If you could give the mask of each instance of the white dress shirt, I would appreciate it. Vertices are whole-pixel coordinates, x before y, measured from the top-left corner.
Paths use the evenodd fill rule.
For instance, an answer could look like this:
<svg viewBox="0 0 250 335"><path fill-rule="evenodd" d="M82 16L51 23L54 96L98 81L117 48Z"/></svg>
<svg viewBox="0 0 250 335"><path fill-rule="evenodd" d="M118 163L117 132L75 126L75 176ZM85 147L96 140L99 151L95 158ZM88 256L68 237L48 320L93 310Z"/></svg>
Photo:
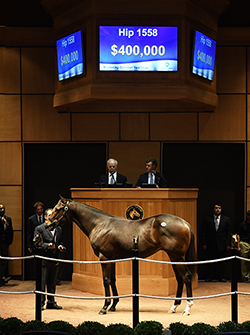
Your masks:
<svg viewBox="0 0 250 335"><path fill-rule="evenodd" d="M114 179L114 184L117 180L117 173L116 171L113 175ZM109 177L108 184L112 184L111 181L112 175L113 174L109 173Z"/></svg>
<svg viewBox="0 0 250 335"><path fill-rule="evenodd" d="M153 182L152 182L154 185L155 181L155 174L153 173L148 172L148 184L151 184L151 174L153 178Z"/></svg>

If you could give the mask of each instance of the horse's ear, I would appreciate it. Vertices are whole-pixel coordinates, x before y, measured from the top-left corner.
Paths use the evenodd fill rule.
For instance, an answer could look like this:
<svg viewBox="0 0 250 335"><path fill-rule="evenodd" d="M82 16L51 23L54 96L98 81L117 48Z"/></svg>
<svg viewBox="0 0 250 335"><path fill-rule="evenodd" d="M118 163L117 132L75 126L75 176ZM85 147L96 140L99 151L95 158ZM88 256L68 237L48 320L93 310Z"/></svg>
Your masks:
<svg viewBox="0 0 250 335"><path fill-rule="evenodd" d="M66 203L66 199L64 198L59 194L59 196L62 202L65 203Z"/></svg>

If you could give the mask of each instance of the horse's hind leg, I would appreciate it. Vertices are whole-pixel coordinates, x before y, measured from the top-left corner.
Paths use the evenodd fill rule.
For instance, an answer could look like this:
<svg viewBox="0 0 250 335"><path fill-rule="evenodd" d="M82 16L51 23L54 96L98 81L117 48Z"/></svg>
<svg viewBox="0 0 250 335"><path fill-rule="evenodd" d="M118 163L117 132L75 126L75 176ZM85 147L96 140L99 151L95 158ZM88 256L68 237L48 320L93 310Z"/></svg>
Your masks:
<svg viewBox="0 0 250 335"><path fill-rule="evenodd" d="M102 266L103 278L103 283L105 292L105 296L106 298L104 304L102 308L98 313L103 315L107 313L107 309L110 304L111 304L110 293L110 286L111 280L110 282L111 267L111 263L102 263L101 266Z"/></svg>
<svg viewBox="0 0 250 335"><path fill-rule="evenodd" d="M118 296L118 293L116 285L116 279L115 268L116 264L115 263L111 263L111 286L113 294L113 296ZM116 306L119 301L119 298L115 298L114 297L113 302L109 310L110 311L114 312L116 310Z"/></svg>
<svg viewBox="0 0 250 335"><path fill-rule="evenodd" d="M190 272L187 267L186 271L185 282L187 294L187 297L191 297L193 296L192 291L192 277ZM193 300L191 299L189 300L187 300L186 307L183 313L183 315L190 315L190 310L193 305Z"/></svg>
<svg viewBox="0 0 250 335"><path fill-rule="evenodd" d="M192 276L187 266L179 265L181 266L173 266L175 273L178 285L176 297L182 298L182 294L183 290L184 282L186 287L187 293L187 297L192 297ZM191 299L187 301L186 306L184 311L183 314L187 316L190 315L190 310L193 305L193 300ZM176 299L174 305L170 308L169 313L175 313L177 307L181 304L181 300L180 299Z"/></svg>
<svg viewBox="0 0 250 335"><path fill-rule="evenodd" d="M181 277L175 269L175 267L173 267L175 272L177 283L178 284L176 296L178 298L178 297L182 297L183 287L184 285L182 277ZM170 309L169 309L168 313L175 313L178 306L181 304L181 300L179 299L176 299L174 303Z"/></svg>

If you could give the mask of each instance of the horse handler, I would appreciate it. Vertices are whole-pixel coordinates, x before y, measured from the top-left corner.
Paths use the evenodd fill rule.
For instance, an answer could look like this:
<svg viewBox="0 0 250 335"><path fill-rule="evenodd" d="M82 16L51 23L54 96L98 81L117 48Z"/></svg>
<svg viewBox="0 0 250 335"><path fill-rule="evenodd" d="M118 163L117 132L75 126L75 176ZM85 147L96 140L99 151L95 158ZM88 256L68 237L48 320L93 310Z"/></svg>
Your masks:
<svg viewBox="0 0 250 335"><path fill-rule="evenodd" d="M60 258L60 252L65 251L65 248L61 239L62 228L58 226L57 228L51 231L45 228L45 222L35 228L34 237L38 234L42 236L43 242L43 256L50 258ZM47 285L47 293L55 294L56 288L57 279L59 270L59 262L52 260L48 260L42 259L42 291L46 292L45 291L45 285ZM46 309L63 309L55 301L53 296L48 295ZM47 221L52 211L51 207L45 211L45 218ZM42 310L44 310L45 302L45 295L42 295Z"/></svg>

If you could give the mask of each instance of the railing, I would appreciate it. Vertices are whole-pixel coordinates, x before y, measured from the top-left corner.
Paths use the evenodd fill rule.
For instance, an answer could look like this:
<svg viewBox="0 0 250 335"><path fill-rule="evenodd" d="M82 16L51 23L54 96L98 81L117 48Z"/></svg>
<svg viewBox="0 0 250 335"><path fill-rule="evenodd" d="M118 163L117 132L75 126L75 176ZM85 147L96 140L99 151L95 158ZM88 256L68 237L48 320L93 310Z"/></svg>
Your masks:
<svg viewBox="0 0 250 335"><path fill-rule="evenodd" d="M132 294L115 296L108 297L111 299L116 298L123 298L132 297L133 301L133 329L139 322L139 297L155 299L174 300L190 300L190 297L164 297L139 294L139 262L149 262L174 265L172 264L180 265L184 264L189 265L193 264L198 265L218 262L231 261L232 276L231 281L231 291L224 293L212 295L196 297L192 297L192 300L205 299L213 298L231 295L231 320L237 323L238 321L238 295L250 295L250 292L242 292L238 291L238 271L241 260L246 261L250 261L248 259L236 256L236 250L233 250L234 255L220 259L204 261L186 262L171 262L146 259L137 257L138 251L137 242L134 240L133 257L108 261L80 261L57 259L43 257L39 251L36 255L20 257L4 257L0 256L0 259L13 260L27 259L36 258L36 289L32 291L18 292L12 292L0 290L0 293L9 294L36 294L36 307L35 316L36 320L41 320L42 311L41 302L41 295L48 295L70 299L100 300L106 298L105 296L99 297L81 297L65 295L53 294L41 291L41 283L42 259L51 260L67 263L72 263L91 264L118 262L132 261Z"/></svg>

